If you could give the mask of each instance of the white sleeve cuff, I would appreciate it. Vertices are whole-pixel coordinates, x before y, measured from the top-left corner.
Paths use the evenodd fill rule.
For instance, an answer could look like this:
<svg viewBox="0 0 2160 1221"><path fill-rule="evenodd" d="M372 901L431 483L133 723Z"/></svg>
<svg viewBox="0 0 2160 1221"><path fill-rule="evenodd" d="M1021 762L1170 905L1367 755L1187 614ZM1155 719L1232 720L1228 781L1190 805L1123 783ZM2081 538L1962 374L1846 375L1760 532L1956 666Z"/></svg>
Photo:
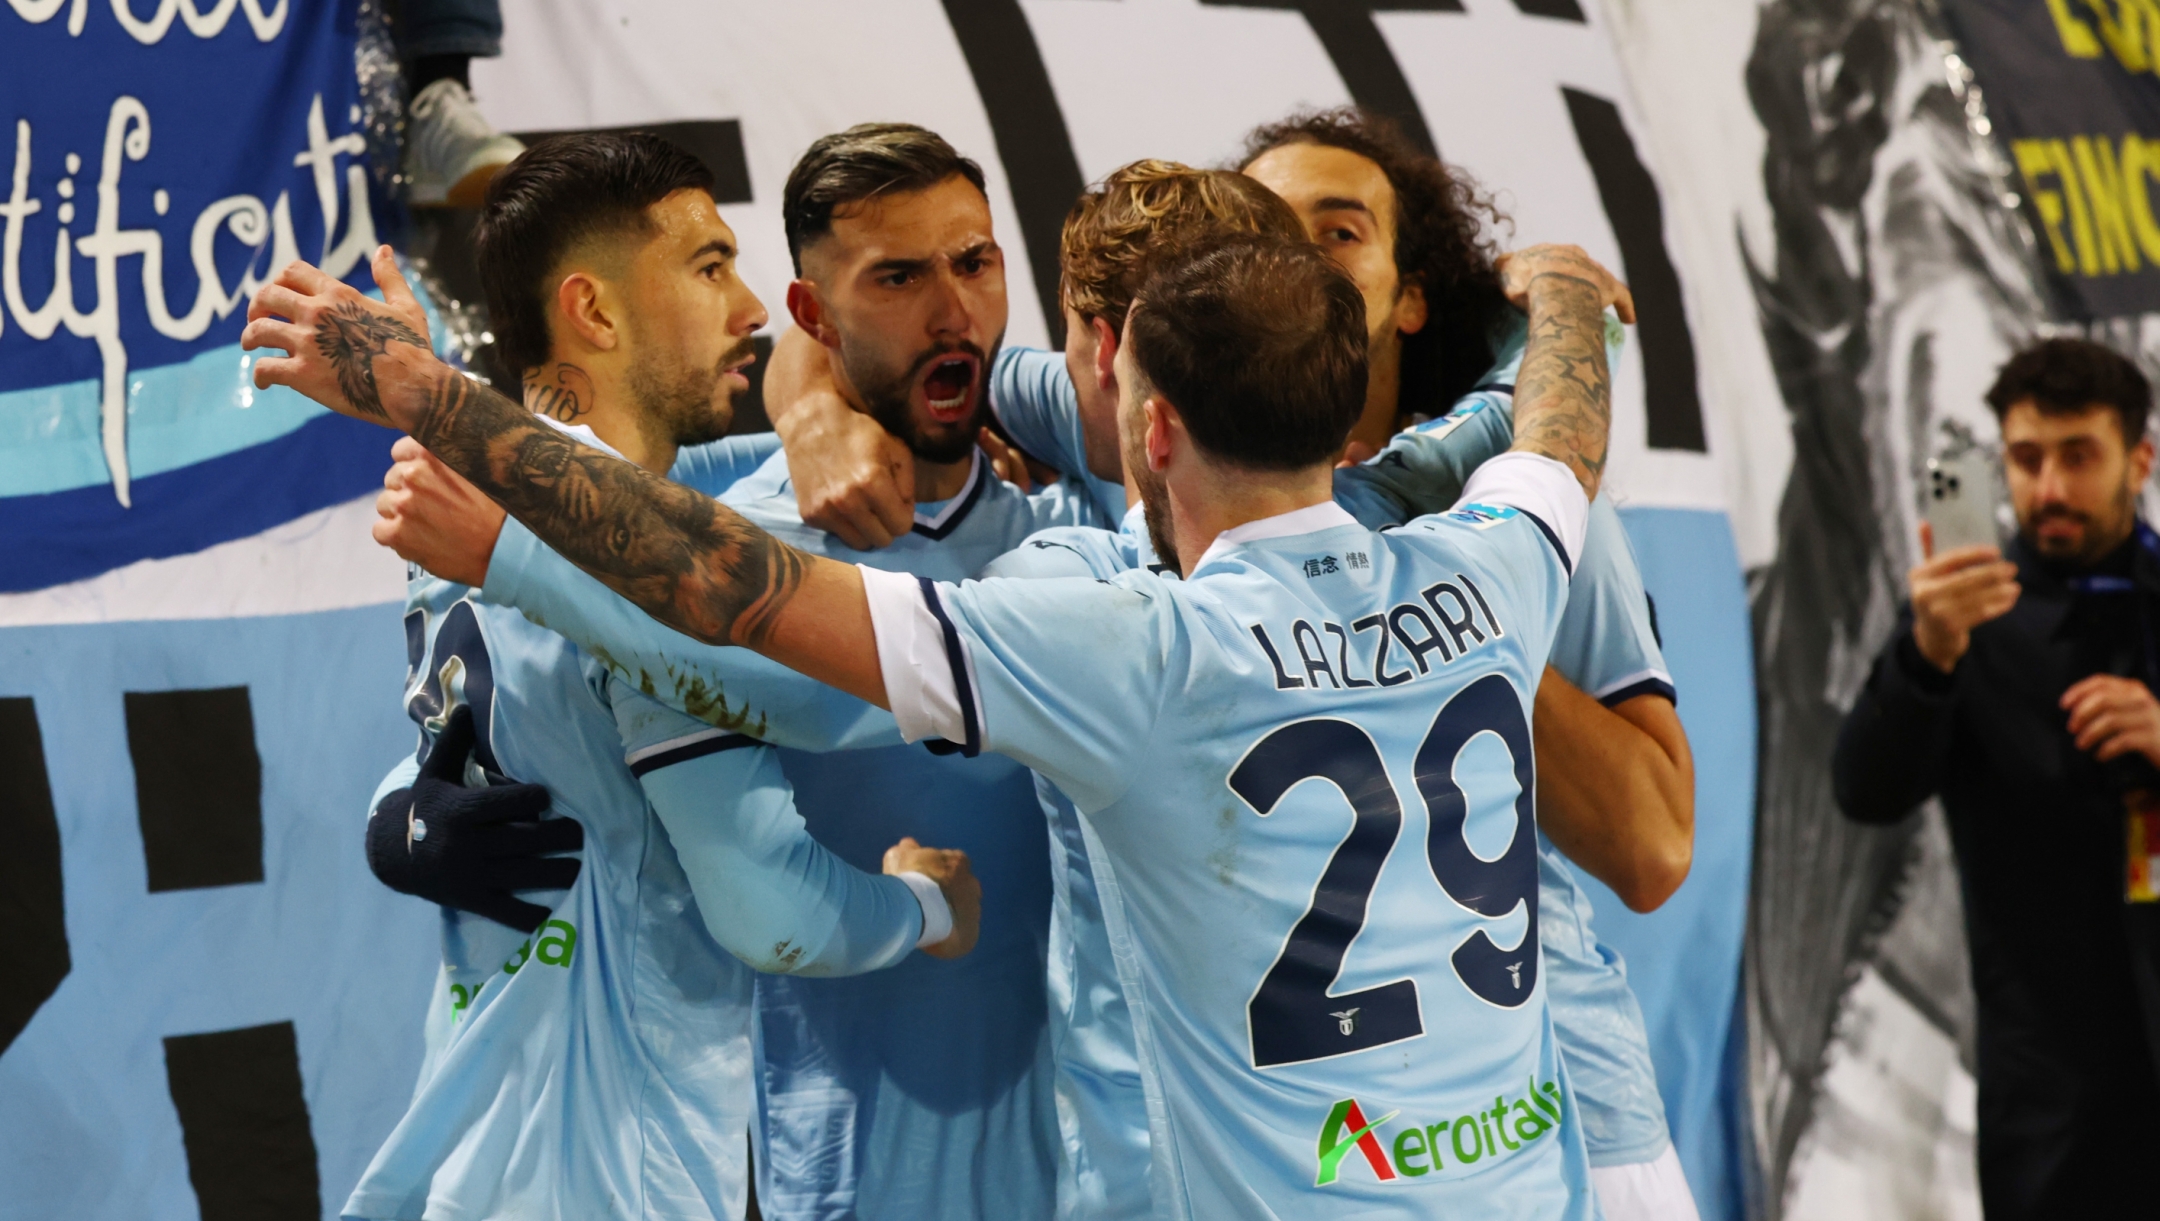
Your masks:
<svg viewBox="0 0 2160 1221"><path fill-rule="evenodd" d="M1563 564L1571 572L1582 551L1587 533L1589 502L1578 479L1565 464L1545 456L1524 451L1508 451L1485 461L1470 475L1457 505L1488 504L1512 507L1533 518L1560 551Z"/></svg>
<svg viewBox="0 0 2160 1221"><path fill-rule="evenodd" d="M922 930L914 948L921 949L936 945L950 937L953 931L953 917L949 906L938 884L922 872L908 871L896 875L914 894L922 910Z"/></svg>
<svg viewBox="0 0 2160 1221"><path fill-rule="evenodd" d="M947 621L933 581L860 565L888 701L902 736L908 742L938 737L959 745L968 755L980 748L974 701L957 635Z"/></svg>

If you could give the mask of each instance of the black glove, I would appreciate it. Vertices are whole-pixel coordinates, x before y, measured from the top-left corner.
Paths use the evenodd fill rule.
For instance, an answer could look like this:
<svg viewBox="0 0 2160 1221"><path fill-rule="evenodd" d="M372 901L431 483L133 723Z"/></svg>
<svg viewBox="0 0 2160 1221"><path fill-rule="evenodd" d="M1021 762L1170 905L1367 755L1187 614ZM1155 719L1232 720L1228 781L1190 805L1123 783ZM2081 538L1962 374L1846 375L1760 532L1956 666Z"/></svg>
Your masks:
<svg viewBox="0 0 2160 1221"><path fill-rule="evenodd" d="M545 855L582 849L582 825L570 817L540 819L552 800L544 786L524 783L477 788L464 787L461 777L476 740L470 707L456 708L412 786L384 796L368 822L367 857L374 876L391 889L488 918L527 933L537 931L550 910L513 896L515 890L569 888L582 868L579 859Z"/></svg>

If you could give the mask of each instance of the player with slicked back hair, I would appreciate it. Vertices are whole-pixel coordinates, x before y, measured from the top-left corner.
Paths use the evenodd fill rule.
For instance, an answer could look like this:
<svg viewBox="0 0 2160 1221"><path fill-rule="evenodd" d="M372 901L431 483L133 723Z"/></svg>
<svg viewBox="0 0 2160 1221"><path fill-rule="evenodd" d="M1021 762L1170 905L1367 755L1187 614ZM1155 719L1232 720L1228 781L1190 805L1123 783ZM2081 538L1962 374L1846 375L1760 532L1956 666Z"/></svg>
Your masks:
<svg viewBox="0 0 2160 1221"><path fill-rule="evenodd" d="M408 582L406 707L420 731L420 749L386 778L367 831L369 865L387 885L444 903L443 968L426 1013L427 1055L412 1103L341 1211L354 1218L617 1216L666 1221L740 1217L747 1190L746 1152L753 1108L753 969L824 975L880 970L925 951L963 954L973 935L976 888L961 854L899 842L877 869L852 869L806 833L773 748L740 732L749 718L718 726L663 705L566 638L487 598L488 561L448 562L429 549ZM709 175L695 159L652 135L585 134L540 142L494 179L479 249L499 328L524 376L523 416L659 473L719 491L770 448L722 439L764 309L734 271L734 236L715 207ZM377 537L418 555L400 520L416 502L475 496L408 437L397 441ZM449 532L495 538L503 517L486 511L453 519ZM362 347L376 342L356 319L337 333ZM560 817L532 822L540 789ZM582 847L582 860L524 854Z"/></svg>

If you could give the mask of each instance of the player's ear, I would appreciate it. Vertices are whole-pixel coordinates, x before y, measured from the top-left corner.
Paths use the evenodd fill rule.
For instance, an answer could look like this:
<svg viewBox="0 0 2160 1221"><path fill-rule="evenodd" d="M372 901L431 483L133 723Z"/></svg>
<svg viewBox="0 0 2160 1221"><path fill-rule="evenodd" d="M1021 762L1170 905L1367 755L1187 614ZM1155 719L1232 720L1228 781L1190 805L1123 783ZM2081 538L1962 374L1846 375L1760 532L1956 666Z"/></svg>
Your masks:
<svg viewBox="0 0 2160 1221"><path fill-rule="evenodd" d="M574 271L564 277L557 287L555 301L559 323L591 348L611 352L621 341L616 308L605 288L597 278L585 271Z"/></svg>
<svg viewBox="0 0 2160 1221"><path fill-rule="evenodd" d="M1174 407L1158 394L1150 394L1142 405L1146 420L1144 446L1150 470L1160 472L1167 470L1177 446L1184 441L1184 429Z"/></svg>
<svg viewBox="0 0 2160 1221"><path fill-rule="evenodd" d="M2131 479L2130 486L2135 490L2143 487L2151 474L2155 464L2156 450L2151 435L2146 435L2130 448L2128 455Z"/></svg>
<svg viewBox="0 0 2160 1221"><path fill-rule="evenodd" d="M839 342L837 329L832 326L829 315L815 282L799 278L790 282L786 292L787 309L796 326L823 346L830 348L837 347Z"/></svg>
<svg viewBox="0 0 2160 1221"><path fill-rule="evenodd" d="M1095 373L1099 389L1110 390L1117 386L1117 378L1114 365L1120 339L1119 332L1100 316L1088 318L1088 324L1093 331L1096 339Z"/></svg>
<svg viewBox="0 0 2160 1221"><path fill-rule="evenodd" d="M1407 335L1415 334L1422 330L1429 320L1429 307L1420 281L1415 276L1405 280L1399 294L1395 312L1396 329L1400 334Z"/></svg>

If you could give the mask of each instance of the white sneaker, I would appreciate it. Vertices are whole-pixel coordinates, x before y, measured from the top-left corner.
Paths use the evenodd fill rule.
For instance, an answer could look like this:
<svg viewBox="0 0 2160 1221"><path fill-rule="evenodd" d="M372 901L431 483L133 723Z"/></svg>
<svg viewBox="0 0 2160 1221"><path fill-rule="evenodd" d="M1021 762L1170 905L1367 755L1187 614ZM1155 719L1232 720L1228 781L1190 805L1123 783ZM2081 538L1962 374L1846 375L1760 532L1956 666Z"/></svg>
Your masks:
<svg viewBox="0 0 2160 1221"><path fill-rule="evenodd" d="M526 147L515 137L496 131L477 109L467 89L455 79L442 78L429 85L410 103L404 149L404 169L408 203L417 206L479 207L494 173L521 154Z"/></svg>

